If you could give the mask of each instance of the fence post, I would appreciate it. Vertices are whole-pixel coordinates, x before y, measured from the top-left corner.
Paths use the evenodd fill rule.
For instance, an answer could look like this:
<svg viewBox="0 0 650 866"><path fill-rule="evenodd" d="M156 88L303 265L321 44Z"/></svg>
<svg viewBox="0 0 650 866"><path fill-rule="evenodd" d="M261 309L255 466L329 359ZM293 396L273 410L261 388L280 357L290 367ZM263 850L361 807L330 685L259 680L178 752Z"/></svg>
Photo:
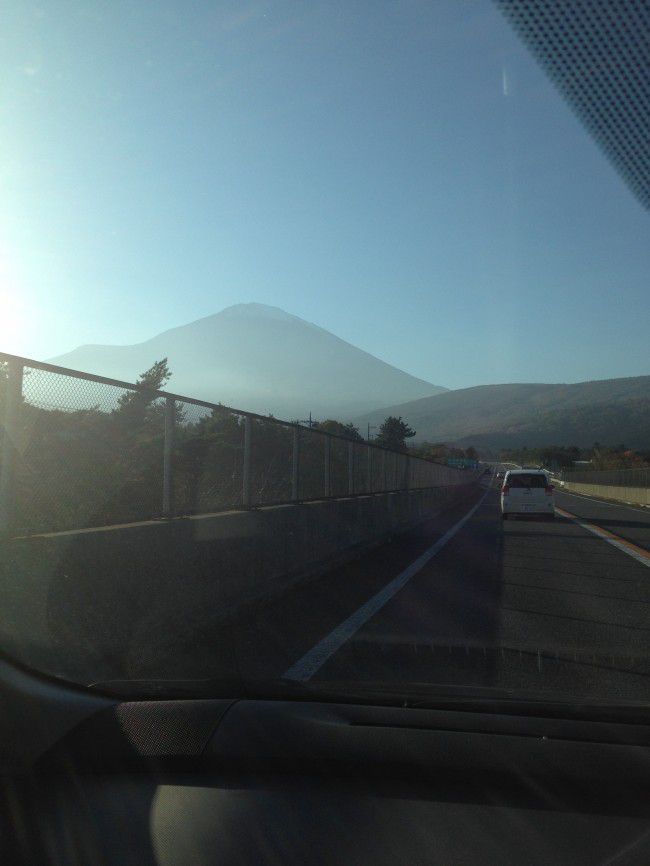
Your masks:
<svg viewBox="0 0 650 866"><path fill-rule="evenodd" d="M300 443L299 438L299 431L298 427L293 427L292 470L292 501L298 501L299 497L299 447Z"/></svg>
<svg viewBox="0 0 650 866"><path fill-rule="evenodd" d="M387 488L387 479L386 456L386 452L384 449L382 452L382 463L383 479L383 483L382 492L386 492Z"/></svg>
<svg viewBox="0 0 650 866"><path fill-rule="evenodd" d="M373 493L372 474L372 449L369 444L367 447L367 493Z"/></svg>
<svg viewBox="0 0 650 866"><path fill-rule="evenodd" d="M352 440L348 440L348 491L349 495L354 495L354 455L353 444Z"/></svg>
<svg viewBox="0 0 650 866"><path fill-rule="evenodd" d="M324 494L326 498L331 496L331 437L327 434L325 437L325 455L324 459L325 481L325 489Z"/></svg>
<svg viewBox="0 0 650 866"><path fill-rule="evenodd" d="M405 489L408 491L410 488L410 455L406 455L405 478Z"/></svg>
<svg viewBox="0 0 650 866"><path fill-rule="evenodd" d="M175 419L175 399L168 397L165 404L163 467L163 502L162 507L163 517L170 518L173 513L173 451Z"/></svg>
<svg viewBox="0 0 650 866"><path fill-rule="evenodd" d="M242 482L242 503L244 508L251 508L251 420L249 416L244 416L244 434L243 457Z"/></svg>
<svg viewBox="0 0 650 866"><path fill-rule="evenodd" d="M15 499L14 481L15 477L15 460L17 453L18 427L18 411L22 396L22 389L24 369L22 363L12 359L8 363L8 372L7 391L3 425L4 431L2 442L2 452L0 456L0 537L9 531Z"/></svg>

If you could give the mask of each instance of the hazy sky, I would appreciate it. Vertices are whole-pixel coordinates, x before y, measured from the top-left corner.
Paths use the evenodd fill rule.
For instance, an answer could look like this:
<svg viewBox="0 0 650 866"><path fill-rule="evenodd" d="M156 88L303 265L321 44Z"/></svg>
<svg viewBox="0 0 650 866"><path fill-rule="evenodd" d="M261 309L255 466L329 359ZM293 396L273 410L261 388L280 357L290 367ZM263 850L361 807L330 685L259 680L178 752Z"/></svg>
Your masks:
<svg viewBox="0 0 650 866"><path fill-rule="evenodd" d="M330 2L121 2L0 0L0 349L43 359L85 343L133 343L238 302L255 301L282 307L421 377L452 387L507 381L568 381L650 373L650 220L489 0Z"/></svg>

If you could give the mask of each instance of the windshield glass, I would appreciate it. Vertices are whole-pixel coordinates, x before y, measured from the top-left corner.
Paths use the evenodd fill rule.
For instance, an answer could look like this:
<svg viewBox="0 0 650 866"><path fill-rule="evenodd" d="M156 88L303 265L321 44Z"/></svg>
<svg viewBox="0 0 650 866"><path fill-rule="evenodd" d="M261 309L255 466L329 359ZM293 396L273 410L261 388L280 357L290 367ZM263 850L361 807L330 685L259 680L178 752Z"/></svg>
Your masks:
<svg viewBox="0 0 650 866"><path fill-rule="evenodd" d="M0 342L0 652L50 677L125 694L291 694L317 687L350 701L370 690L418 698L457 695L615 704L650 701L650 368L648 76L643 73L650 23L638 4L621 4L614 23L598 4L558 4L553 16L540 15L533 0L440 0L434 3L366 2L75 3L3 2ZM548 486L547 496L519 494Z"/></svg>
<svg viewBox="0 0 650 866"><path fill-rule="evenodd" d="M506 476L506 484L513 488L545 488L547 485L547 479L545 475L537 474L527 474L511 473Z"/></svg>

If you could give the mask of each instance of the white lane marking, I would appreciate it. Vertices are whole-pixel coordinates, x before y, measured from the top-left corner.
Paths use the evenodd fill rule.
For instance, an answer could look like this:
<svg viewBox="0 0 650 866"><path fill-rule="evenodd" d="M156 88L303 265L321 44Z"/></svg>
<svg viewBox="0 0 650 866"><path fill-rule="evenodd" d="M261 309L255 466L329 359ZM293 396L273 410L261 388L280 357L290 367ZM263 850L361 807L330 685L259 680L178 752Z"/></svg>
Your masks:
<svg viewBox="0 0 650 866"><path fill-rule="evenodd" d="M336 651L350 638L400 590L419 571L434 557L474 514L483 502L489 491L487 489L477 504L417 559L318 643L284 673L282 678L302 682L309 680Z"/></svg>
<svg viewBox="0 0 650 866"><path fill-rule="evenodd" d="M637 507L624 502L612 502L587 496L570 491L556 485L556 487L558 494L565 495L569 495L575 498L582 499L594 502L598 504L614 507L624 508L644 514L647 516L650 514L650 509Z"/></svg>
<svg viewBox="0 0 650 866"><path fill-rule="evenodd" d="M636 560L647 567L650 567L650 553L644 553L641 548L604 530L597 526L583 521L563 509L556 507L556 511L563 516L573 521L584 529L600 538Z"/></svg>

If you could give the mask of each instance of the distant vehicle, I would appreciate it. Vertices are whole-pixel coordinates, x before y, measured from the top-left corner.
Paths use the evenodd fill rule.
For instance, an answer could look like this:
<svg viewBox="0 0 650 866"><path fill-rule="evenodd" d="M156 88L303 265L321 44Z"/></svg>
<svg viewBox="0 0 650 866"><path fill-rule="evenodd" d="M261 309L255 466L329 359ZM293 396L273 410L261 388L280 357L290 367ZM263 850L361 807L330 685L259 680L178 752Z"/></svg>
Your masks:
<svg viewBox="0 0 650 866"><path fill-rule="evenodd" d="M551 519L555 517L554 494L554 489L546 472L539 470L520 469L506 472L500 495L502 519L506 519L512 514L536 514L545 515Z"/></svg>

